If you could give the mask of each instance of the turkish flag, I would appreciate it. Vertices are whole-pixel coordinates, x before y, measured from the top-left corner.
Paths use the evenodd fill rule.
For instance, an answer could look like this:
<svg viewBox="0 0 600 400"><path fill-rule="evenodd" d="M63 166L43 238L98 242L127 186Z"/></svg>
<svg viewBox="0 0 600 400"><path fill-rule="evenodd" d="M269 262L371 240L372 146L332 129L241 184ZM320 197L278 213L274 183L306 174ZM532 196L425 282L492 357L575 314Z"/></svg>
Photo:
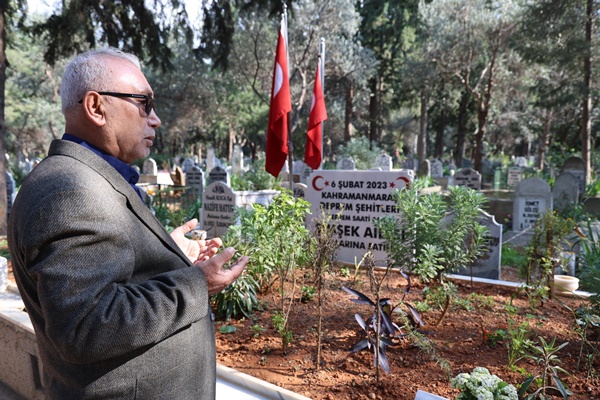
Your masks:
<svg viewBox="0 0 600 400"><path fill-rule="evenodd" d="M318 169L322 161L322 122L327 120L327 115L321 81L321 73L320 75L321 63L319 59L314 85L312 101L309 117L308 130L304 157L305 163L314 169Z"/></svg>
<svg viewBox="0 0 600 400"><path fill-rule="evenodd" d="M286 161L288 153L288 113L292 110L291 103L287 58L286 40L287 34L284 20L282 20L279 33L274 68L267 136L266 145L266 155L265 170L275 177L279 175Z"/></svg>

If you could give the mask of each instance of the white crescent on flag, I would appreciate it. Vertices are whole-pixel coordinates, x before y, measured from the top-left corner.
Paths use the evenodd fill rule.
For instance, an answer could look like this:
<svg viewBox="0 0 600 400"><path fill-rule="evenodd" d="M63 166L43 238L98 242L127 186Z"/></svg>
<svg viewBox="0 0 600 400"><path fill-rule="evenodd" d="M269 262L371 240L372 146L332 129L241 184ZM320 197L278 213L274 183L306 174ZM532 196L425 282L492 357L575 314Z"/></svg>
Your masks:
<svg viewBox="0 0 600 400"><path fill-rule="evenodd" d="M275 79L274 86L273 98L277 95L281 88L283 84L283 72L280 64L278 62L276 65Z"/></svg>
<svg viewBox="0 0 600 400"><path fill-rule="evenodd" d="M316 98L314 93L313 92L311 107L310 109L311 113L314 107L316 102Z"/></svg>

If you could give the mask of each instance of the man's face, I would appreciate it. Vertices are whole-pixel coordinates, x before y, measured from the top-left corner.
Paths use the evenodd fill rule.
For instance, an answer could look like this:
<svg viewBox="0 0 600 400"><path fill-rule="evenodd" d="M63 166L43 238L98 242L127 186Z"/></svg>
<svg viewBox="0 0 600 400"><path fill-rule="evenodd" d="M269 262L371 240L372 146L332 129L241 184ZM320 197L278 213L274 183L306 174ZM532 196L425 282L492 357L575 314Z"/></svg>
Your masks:
<svg viewBox="0 0 600 400"><path fill-rule="evenodd" d="M107 109L105 130L107 134L105 150L122 161L128 163L148 156L155 137L154 130L162 124L153 109L148 116L144 109L145 100L136 98L102 95L103 99ZM127 61L114 57L107 57L107 66L113 79L113 83L110 87L110 92L129 94L137 94L153 96L152 90L143 73L132 64Z"/></svg>

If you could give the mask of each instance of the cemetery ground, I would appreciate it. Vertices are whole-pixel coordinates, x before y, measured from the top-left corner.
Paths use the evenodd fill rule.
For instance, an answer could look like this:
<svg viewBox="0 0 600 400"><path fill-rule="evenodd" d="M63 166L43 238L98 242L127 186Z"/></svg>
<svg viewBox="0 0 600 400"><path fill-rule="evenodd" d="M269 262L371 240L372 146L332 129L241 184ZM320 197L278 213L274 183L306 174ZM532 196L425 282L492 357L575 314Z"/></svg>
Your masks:
<svg viewBox="0 0 600 400"><path fill-rule="evenodd" d="M316 370L318 319L318 296L296 288L296 300L290 314L290 328L295 336L283 354L282 341L272 324L273 306L279 302L276 290L258 295L264 308L245 320L215 321L218 363L314 399L413 399L418 389L452 399L459 393L450 387L449 379L462 372L471 372L475 367L482 366L505 381L518 387L530 374L539 375L541 366L532 360L522 359L509 366L509 351L516 342L510 335L522 328L523 335L537 342L538 335L549 341L556 340L556 345L569 342L557 355L563 368L573 376L560 375L573 394L570 399L600 399L600 385L597 374L600 364L596 358L590 369L586 364L585 352L580 356L582 338L577 332L574 310L587 304L587 300L568 297L551 298L543 303L532 304L529 297L522 292L515 295L515 289L469 281L454 281L459 292L448 313L439 325L434 325L442 313L438 307L420 313L426 325L419 329L424 340L418 347L412 339L398 340L387 351L391 373L380 372L378 381L373 363L373 355L368 349L354 354L348 350L363 336L354 316L357 312L366 320L373 313L370 307L350 302L352 296L341 288L346 286L359 291L374 299L365 271L337 267L327 273L322 298L323 308L321 366ZM400 274L392 273L381 287L381 297L389 297L395 305L399 303L408 283ZM403 300L413 305L424 303L424 286L413 280L411 290ZM501 275L502 280L519 281L516 268L504 265ZM298 276L299 285L311 287L311 275ZM392 320L402 327L401 318L396 312ZM450 370L443 370L446 362ZM9 279L12 279L9 261ZM7 246L4 239L0 246Z"/></svg>

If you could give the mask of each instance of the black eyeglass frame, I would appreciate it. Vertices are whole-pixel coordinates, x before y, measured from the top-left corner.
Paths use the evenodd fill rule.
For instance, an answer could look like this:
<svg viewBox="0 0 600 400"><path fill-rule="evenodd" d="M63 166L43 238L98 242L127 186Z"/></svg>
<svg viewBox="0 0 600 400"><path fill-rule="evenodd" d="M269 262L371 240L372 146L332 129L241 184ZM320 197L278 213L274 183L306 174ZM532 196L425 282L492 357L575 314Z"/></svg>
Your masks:
<svg viewBox="0 0 600 400"><path fill-rule="evenodd" d="M154 104L153 103L154 99L151 95L138 94L134 94L114 92L96 92L101 95L105 95L114 97L127 98L144 99L144 111L148 117L154 108ZM84 101L82 99L78 101L80 104Z"/></svg>

